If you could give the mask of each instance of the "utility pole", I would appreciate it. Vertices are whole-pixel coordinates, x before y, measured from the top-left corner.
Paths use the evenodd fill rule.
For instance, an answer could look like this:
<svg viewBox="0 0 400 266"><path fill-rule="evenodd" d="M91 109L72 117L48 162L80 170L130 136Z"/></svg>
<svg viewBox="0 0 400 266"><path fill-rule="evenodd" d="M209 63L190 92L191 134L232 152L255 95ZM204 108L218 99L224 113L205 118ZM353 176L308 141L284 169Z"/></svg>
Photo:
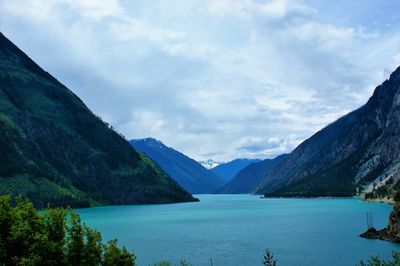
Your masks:
<svg viewBox="0 0 400 266"><path fill-rule="evenodd" d="M367 223L367 228L369 229L373 228L373 219L372 212L368 212L366 213Z"/></svg>

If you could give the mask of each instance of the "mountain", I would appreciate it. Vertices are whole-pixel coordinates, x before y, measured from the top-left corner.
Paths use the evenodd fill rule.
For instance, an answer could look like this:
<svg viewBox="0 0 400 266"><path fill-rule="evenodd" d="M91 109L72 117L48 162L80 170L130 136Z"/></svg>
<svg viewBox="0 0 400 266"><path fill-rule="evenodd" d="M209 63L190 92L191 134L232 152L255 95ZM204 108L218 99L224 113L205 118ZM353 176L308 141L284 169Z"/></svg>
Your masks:
<svg viewBox="0 0 400 266"><path fill-rule="evenodd" d="M241 159L236 159L232 161L225 163L223 163L211 169L211 171L223 178L225 182L229 182L240 170L253 163L259 162L262 160L256 159L248 159L245 158Z"/></svg>
<svg viewBox="0 0 400 266"><path fill-rule="evenodd" d="M399 169L400 155L400 66L389 78L376 88L372 96L365 105L334 122L301 144L290 154L285 162L279 165L267 174L255 189L254 193L265 193L269 196L350 196L355 194L357 190L374 181L389 178Z"/></svg>
<svg viewBox="0 0 400 266"><path fill-rule="evenodd" d="M238 172L232 179L232 180L219 190L218 189L217 193L222 194L231 194L250 193L260 182L265 175L267 173L286 159L288 155L284 154L277 157L273 159L268 159L254 163L249 164L249 165Z"/></svg>
<svg viewBox="0 0 400 266"><path fill-rule="evenodd" d="M381 179L377 180L364 189L365 195L365 200L370 200L374 201L387 202L394 204L397 202L400 202L400 168L396 169L391 175Z"/></svg>
<svg viewBox="0 0 400 266"><path fill-rule="evenodd" d="M160 165L163 170L167 173L185 189L191 193L200 194L209 193L213 193L225 183L223 179L217 175L206 169L194 160L172 148L166 146L160 141L150 138L129 141L135 149L144 153L158 164Z"/></svg>
<svg viewBox="0 0 400 266"><path fill-rule="evenodd" d="M222 162L218 162L211 160L213 159L209 159L204 161L199 161L197 162L203 166L203 167L207 169L211 169L218 166L218 165L222 164Z"/></svg>
<svg viewBox="0 0 400 266"><path fill-rule="evenodd" d="M0 160L0 194L21 194L29 198L40 209L49 203L54 206L86 207L99 204L126 204L165 203L193 201L193 197L184 190L148 158L136 152L127 141L91 112L79 98L52 76L41 68L2 34L0 33Z"/></svg>

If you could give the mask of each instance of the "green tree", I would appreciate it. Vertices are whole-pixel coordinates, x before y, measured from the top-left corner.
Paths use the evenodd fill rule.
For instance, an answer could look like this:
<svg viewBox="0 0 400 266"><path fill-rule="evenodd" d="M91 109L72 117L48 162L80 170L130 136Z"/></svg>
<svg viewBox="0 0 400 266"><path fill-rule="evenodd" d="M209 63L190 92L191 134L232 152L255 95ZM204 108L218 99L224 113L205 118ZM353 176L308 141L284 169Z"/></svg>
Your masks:
<svg viewBox="0 0 400 266"><path fill-rule="evenodd" d="M67 243L67 260L68 264L76 266L82 265L83 260L84 242L84 233L81 220L78 214L75 213L70 210L69 213L70 216L69 223L70 224L67 230L68 234Z"/></svg>
<svg viewBox="0 0 400 266"><path fill-rule="evenodd" d="M46 265L45 261L47 254L47 239L43 219L38 214L34 208L32 203L27 200L22 199L22 197L16 197L16 206L11 211L11 225L8 240L6 244L8 248L7 260L13 265Z"/></svg>
<svg viewBox="0 0 400 266"><path fill-rule="evenodd" d="M22 197L17 197L14 205L11 196L0 196L0 265L14 266L18 265L31 266L51 266L55 265L60 266L87 266L112 265L131 266L135 265L135 255L130 253L124 248L118 248L115 240L110 241L107 245L103 245L101 234L82 223L80 217L71 210L57 209L47 208L44 212L38 213L34 208L32 203L27 200L23 200ZM67 215L69 218L67 223Z"/></svg>
<svg viewBox="0 0 400 266"><path fill-rule="evenodd" d="M267 249L264 254L263 257L263 265L268 266L276 266L276 260L274 258L273 254Z"/></svg>
<svg viewBox="0 0 400 266"><path fill-rule="evenodd" d="M65 243L66 214L65 210L60 208L54 209L48 207L43 217L47 232L48 246L46 260L49 265L64 265L65 263L64 249Z"/></svg>
<svg viewBox="0 0 400 266"><path fill-rule="evenodd" d="M100 265L102 258L103 245L101 241L102 239L101 234L97 231L91 229L87 226L85 224L84 229L86 240L84 250L84 260L83 265L88 265L86 266L95 265Z"/></svg>
<svg viewBox="0 0 400 266"><path fill-rule="evenodd" d="M128 252L125 248L119 249L117 246L117 240L110 240L105 248L104 255L104 266L134 266L135 264L135 259L136 259L135 255Z"/></svg>
<svg viewBox="0 0 400 266"><path fill-rule="evenodd" d="M0 265L5 264L5 265L10 264L9 256L10 252L10 247L8 243L9 237L10 237L11 225L11 210L12 212L11 203L11 197L9 196L2 196L4 197L0 197Z"/></svg>

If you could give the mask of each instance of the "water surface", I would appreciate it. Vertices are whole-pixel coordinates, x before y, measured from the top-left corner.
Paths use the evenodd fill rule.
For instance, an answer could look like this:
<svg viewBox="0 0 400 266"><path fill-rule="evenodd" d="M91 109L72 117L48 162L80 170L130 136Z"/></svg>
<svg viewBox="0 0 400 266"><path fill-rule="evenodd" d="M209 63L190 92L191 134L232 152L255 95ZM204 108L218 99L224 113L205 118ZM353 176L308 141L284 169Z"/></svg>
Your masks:
<svg viewBox="0 0 400 266"><path fill-rule="evenodd" d="M147 265L165 259L177 264L182 258L194 265L210 265L212 260L214 265L236 265L245 266L261 265L263 252L267 248L273 252L278 261L278 265L286 266L336 265L354 265L362 259L366 259L371 255L379 255L384 258L389 258L392 250L400 250L400 245L384 241L363 239L357 236L366 229L366 212L373 212L374 226L380 228L386 225L391 206L380 203L367 203L354 199L261 199L257 196L247 195L196 195L201 201L197 203L190 203L159 205L142 205L101 207L77 210L85 222L102 233L105 240L118 238L119 244L125 246L136 254L139 265Z"/></svg>

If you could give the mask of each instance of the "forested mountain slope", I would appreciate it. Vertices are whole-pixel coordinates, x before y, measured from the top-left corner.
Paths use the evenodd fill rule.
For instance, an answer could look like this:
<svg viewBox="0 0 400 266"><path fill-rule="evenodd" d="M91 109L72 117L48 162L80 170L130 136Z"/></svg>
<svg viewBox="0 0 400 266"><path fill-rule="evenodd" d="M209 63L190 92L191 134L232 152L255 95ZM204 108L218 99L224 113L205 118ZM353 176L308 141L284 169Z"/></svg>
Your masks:
<svg viewBox="0 0 400 266"><path fill-rule="evenodd" d="M128 142L92 113L78 97L48 73L42 69L0 32L0 190L0 194L21 194L29 198L39 208L47 205L58 206L86 207L97 204L169 203L193 200L192 196L185 191L156 165L152 161L136 152Z"/></svg>

